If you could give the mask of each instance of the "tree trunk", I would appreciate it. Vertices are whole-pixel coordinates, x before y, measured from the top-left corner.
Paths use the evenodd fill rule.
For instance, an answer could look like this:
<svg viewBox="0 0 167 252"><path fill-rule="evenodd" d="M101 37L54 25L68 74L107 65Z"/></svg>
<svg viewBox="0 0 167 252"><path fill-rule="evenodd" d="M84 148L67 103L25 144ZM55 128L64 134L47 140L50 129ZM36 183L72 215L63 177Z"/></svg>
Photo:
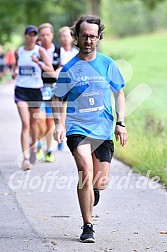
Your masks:
<svg viewBox="0 0 167 252"><path fill-rule="evenodd" d="M87 0L87 12L89 15L93 15L100 16L100 8L101 0Z"/></svg>

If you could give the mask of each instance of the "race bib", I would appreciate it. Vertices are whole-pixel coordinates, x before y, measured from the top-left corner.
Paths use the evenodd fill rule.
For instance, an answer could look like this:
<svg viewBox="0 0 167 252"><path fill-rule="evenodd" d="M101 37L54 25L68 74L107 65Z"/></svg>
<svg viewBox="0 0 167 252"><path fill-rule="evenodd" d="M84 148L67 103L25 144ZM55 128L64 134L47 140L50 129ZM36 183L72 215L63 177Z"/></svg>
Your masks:
<svg viewBox="0 0 167 252"><path fill-rule="evenodd" d="M92 112L99 111L97 110L102 110L104 109L103 96L100 92L96 91L98 92L85 93L81 94L78 99L79 113Z"/></svg>
<svg viewBox="0 0 167 252"><path fill-rule="evenodd" d="M51 100L53 93L52 92L52 88L50 87L43 87L42 94L43 100Z"/></svg>
<svg viewBox="0 0 167 252"><path fill-rule="evenodd" d="M31 66L20 66L19 69L19 75L24 76L35 76L35 67Z"/></svg>

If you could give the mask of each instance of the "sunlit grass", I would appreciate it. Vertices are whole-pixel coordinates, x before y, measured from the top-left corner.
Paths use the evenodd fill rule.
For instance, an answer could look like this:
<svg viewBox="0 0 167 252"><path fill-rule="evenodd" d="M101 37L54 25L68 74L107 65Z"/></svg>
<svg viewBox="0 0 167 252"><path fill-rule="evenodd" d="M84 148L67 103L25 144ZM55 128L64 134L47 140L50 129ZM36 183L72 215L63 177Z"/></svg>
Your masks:
<svg viewBox="0 0 167 252"><path fill-rule="evenodd" d="M121 148L116 142L116 147L115 156L132 166L134 170L142 174L146 174L147 170L151 170L151 176L159 176L162 183L167 186L167 161L167 128L166 124L167 118L167 114L166 110L167 106L167 101L166 97L167 91L167 73L166 69L167 63L167 46L166 48L167 40L167 33L163 33L151 34L134 37L130 37L122 39L105 38L101 45L102 52L115 59L121 58L127 60L132 65L133 71L133 78L126 84L125 93L127 96L136 87L142 83L146 84L151 88L152 92L148 99L141 104L133 113L126 117L127 129L129 134L129 138L126 148Z"/></svg>

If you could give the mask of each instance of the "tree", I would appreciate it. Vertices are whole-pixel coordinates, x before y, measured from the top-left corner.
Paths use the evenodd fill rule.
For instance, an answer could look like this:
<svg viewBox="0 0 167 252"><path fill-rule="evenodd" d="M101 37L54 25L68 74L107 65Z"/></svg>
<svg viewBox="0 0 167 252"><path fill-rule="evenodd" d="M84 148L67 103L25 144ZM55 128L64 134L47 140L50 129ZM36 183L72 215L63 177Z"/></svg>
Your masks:
<svg viewBox="0 0 167 252"><path fill-rule="evenodd" d="M43 1L35 0L17 0L13 1L9 0L0 0L0 35L1 33L0 39L0 43L5 43L5 41L9 41L12 33L17 33L21 35L23 34L26 25L31 24L38 26L44 22L48 22L52 23L55 29L56 33L61 26L68 25L72 25L74 20L79 16L86 13L86 3L85 5L86 0L80 0L80 2L76 1L66 0L47 0Z"/></svg>
<svg viewBox="0 0 167 252"><path fill-rule="evenodd" d="M100 14L101 0L87 0L87 13L91 15L95 15L100 16L101 12Z"/></svg>

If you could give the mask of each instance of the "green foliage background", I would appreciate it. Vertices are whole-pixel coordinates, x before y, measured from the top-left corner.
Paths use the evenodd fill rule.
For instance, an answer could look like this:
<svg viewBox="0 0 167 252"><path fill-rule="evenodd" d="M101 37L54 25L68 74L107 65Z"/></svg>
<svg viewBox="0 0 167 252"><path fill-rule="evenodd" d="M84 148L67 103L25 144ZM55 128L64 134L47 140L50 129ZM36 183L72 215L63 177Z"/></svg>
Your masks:
<svg viewBox="0 0 167 252"><path fill-rule="evenodd" d="M62 26L66 25L71 26L77 17L82 14L86 13L86 9L85 0L76 1L64 0L47 0L43 1L35 0L13 0L15 1L7 0L0 0L0 35L1 33L0 39L0 43L4 43L11 40L13 35L17 34L22 36L24 32L25 26L32 24L38 26L42 23L49 22L53 24L56 35L58 30Z"/></svg>
<svg viewBox="0 0 167 252"><path fill-rule="evenodd" d="M126 127L129 134L129 139L125 148L120 147L119 143L115 143L116 147L115 156L119 159L130 165L136 171L145 175L149 169L151 172L151 176L158 176L166 188L167 186L167 139L166 141L167 129L166 123L167 119L167 115L166 111L167 103L166 95L167 91L167 87L166 83L167 77L166 67L167 63L167 50L166 46L167 40L167 32L157 32L155 33L135 36L131 36L119 39L114 39L106 38L101 44L101 48L103 52L116 60L120 58L125 60L130 63L133 69L133 75L130 81L126 83L125 93L127 97L132 92L144 82L152 91L149 97L129 115L125 118L126 122ZM133 94L133 98L140 99L144 94L144 92ZM130 106L134 107L132 99ZM126 99L127 104L126 107L128 107L128 99Z"/></svg>
<svg viewBox="0 0 167 252"><path fill-rule="evenodd" d="M101 12L104 22L106 26L106 34L109 35L109 34L114 35L118 37L123 37L131 35L135 35L143 33L152 32L156 30L163 29L167 29L167 1L164 1L157 4L154 9L150 9L146 4L149 1L143 1L137 0L129 1L105 0L102 1Z"/></svg>
<svg viewBox="0 0 167 252"><path fill-rule="evenodd" d="M52 23L55 29L55 37L57 36L59 27L66 25L71 26L76 19L81 15L92 12L89 9L88 0L74 0L75 1L67 0L47 0L43 1L35 0L0 0L0 43L3 44L7 41L11 41L14 34L22 35L24 31L25 26L29 24L33 24L37 26L44 22L48 22ZM129 35L134 35L145 32L150 32L159 29L167 28L167 0L146 0L148 1L140 0L89 0L99 4L98 6L99 12L106 26L106 34L119 37L123 37Z"/></svg>

